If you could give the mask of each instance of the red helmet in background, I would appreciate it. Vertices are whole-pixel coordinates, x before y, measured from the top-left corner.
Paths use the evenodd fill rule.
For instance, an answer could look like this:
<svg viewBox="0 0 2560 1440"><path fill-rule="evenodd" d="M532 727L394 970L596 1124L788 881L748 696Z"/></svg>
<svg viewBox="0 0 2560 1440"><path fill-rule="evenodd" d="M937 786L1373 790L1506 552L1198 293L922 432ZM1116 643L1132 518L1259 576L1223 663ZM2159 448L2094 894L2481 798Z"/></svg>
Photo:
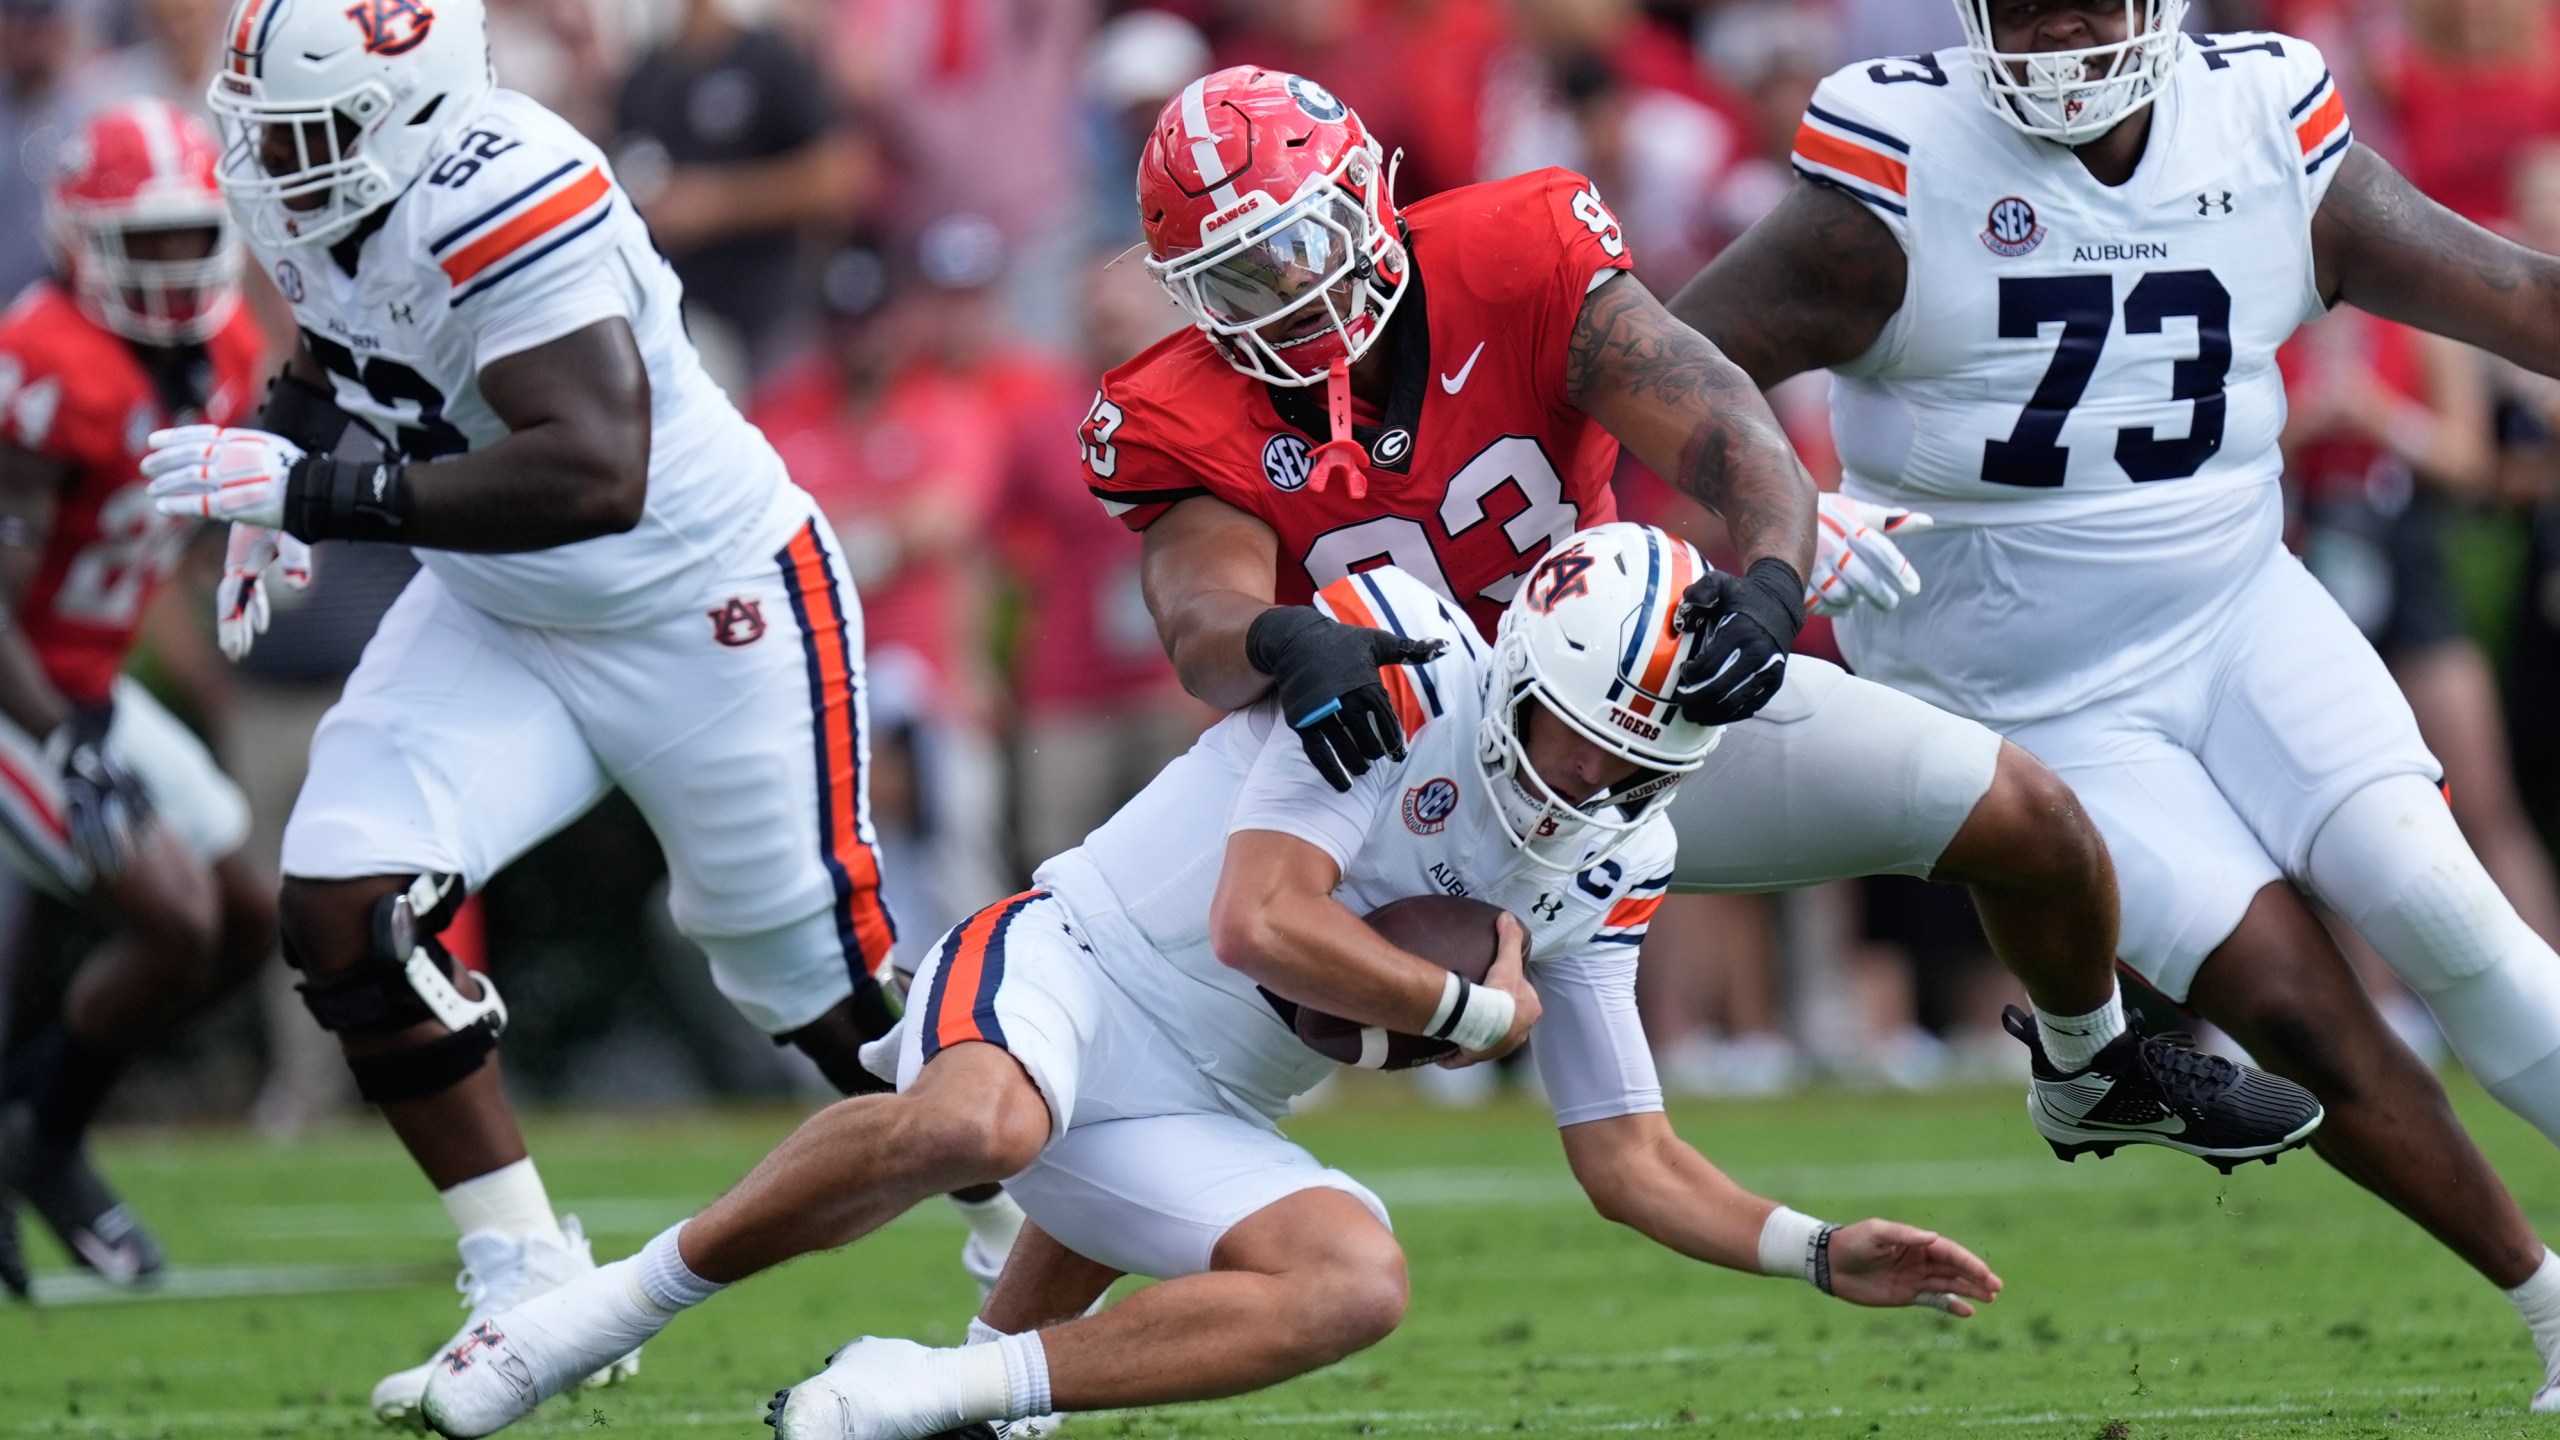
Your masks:
<svg viewBox="0 0 2560 1440"><path fill-rule="evenodd" d="M118 104L97 114L61 146L47 206L47 227L82 309L100 324L137 343L163 346L204 342L228 320L240 299L237 233L214 177L220 149L207 125L162 99L142 99Z"/></svg>
<svg viewBox="0 0 2560 1440"><path fill-rule="evenodd" d="M1408 266L1390 193L1391 175L1383 151L1348 106L1306 77L1241 65L1193 81L1161 111L1141 158L1136 188L1150 271L1238 370L1276 385L1303 386L1321 382L1336 360L1355 361L1375 342L1405 290Z"/></svg>

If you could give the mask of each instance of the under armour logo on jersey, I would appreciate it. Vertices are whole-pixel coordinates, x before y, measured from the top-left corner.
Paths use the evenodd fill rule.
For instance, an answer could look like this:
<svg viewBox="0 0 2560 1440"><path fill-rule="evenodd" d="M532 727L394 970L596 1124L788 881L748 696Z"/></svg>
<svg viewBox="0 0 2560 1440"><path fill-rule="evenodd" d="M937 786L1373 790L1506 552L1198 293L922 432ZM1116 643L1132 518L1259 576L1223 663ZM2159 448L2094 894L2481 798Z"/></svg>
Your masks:
<svg viewBox="0 0 2560 1440"><path fill-rule="evenodd" d="M391 319L396 323L406 325L414 323L414 314L411 306L404 302L392 302L388 308Z"/></svg>
<svg viewBox="0 0 2560 1440"><path fill-rule="evenodd" d="M1552 922L1559 916L1563 899L1543 891L1530 908L1539 921Z"/></svg>
<svg viewBox="0 0 2560 1440"><path fill-rule="evenodd" d="M365 51L373 54L391 56L408 53L426 40L434 21L434 12L418 0L362 0L344 12L365 32Z"/></svg>
<svg viewBox="0 0 2560 1440"><path fill-rule="evenodd" d="M733 596L721 607L708 612L714 628L714 639L723 646L737 648L752 644L766 633L767 625L761 614L760 601Z"/></svg>
<svg viewBox="0 0 2560 1440"><path fill-rule="evenodd" d="M2198 198L2200 217L2214 214L2218 205L2219 213L2227 215L2234 213L2233 192L2221 191L2218 200L2212 193L2200 194Z"/></svg>

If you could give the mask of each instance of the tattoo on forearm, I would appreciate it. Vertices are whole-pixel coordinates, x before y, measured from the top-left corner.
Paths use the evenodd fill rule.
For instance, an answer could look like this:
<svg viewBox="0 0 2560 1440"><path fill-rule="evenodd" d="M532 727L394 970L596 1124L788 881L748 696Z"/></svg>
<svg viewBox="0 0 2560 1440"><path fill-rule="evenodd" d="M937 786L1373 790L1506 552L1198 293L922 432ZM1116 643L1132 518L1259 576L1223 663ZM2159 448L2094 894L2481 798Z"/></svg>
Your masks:
<svg viewBox="0 0 2560 1440"><path fill-rule="evenodd" d="M2560 369L2560 260L2515 243L2457 215L2428 197L2379 156L2360 144L2351 149L2313 221L2315 251L2328 304L2351 303L2376 314L2479 346L2548 374Z"/></svg>
<svg viewBox="0 0 2560 1440"><path fill-rule="evenodd" d="M1815 491L1774 414L1750 377L1701 336L1670 317L1640 284L1612 281L1589 296L1570 338L1567 361L1568 394L1577 401L1596 394L1696 417L1679 444L1677 463L1665 481L1722 515L1745 562L1767 555L1783 559L1803 573L1809 565Z"/></svg>

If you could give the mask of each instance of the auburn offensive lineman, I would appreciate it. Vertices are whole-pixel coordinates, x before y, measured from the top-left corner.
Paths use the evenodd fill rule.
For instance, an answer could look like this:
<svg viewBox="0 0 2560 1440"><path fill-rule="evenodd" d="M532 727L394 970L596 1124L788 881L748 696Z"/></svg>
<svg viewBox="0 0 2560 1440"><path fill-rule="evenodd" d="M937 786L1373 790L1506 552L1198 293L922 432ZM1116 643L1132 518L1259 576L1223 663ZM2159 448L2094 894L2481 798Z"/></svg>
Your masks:
<svg viewBox="0 0 2560 1440"><path fill-rule="evenodd" d="M0 318L0 694L0 855L29 882L110 922L113 933L77 970L58 1017L11 1059L0 1087L0 1282L23 1291L11 1204L28 1202L81 1265L119 1281L160 1269L161 1250L90 1166L82 1142L89 1123L127 1059L254 974L275 945L274 879L238 852L249 831L248 805L198 740L120 670L140 622L194 527L155 510L138 469L152 431L174 424L242 419L256 403L265 342L239 303L239 246L213 176L219 147L201 122L158 99L103 110L61 147L45 215L60 277L30 286Z"/></svg>
<svg viewBox="0 0 2560 1440"><path fill-rule="evenodd" d="M427 1389L426 1419L447 1436L488 1435L720 1288L804 1251L851 1241L960 1179L1005 1176L1041 1227L1097 1261L1164 1280L1089 1318L948 1350L865 1337L776 1399L769 1418L781 1440L912 1440L979 1421L1227 1396L1277 1383L1375 1343L1400 1322L1408 1299L1404 1262L1376 1196L1283 1137L1274 1122L1335 1064L1300 1042L1291 1022L1299 1004L1409 1034L1440 1035L1477 1060L1515 1050L1531 1032L1573 1173L1602 1209L1674 1251L1715 1264L1799 1278L1863 1305L1928 1304L1967 1316L2001 1281L1954 1241L1881 1220L1831 1227L1737 1187L1670 1129L1635 1006L1636 949L1667 883L1676 837L1662 810L1718 741L1671 702L1669 679L1704 637L1675 623L1683 596L1664 577L1702 570L1694 550L1657 530L1614 523L1561 539L1514 597L1489 648L1453 602L1395 568L1337 580L1313 600L1329 618L1406 637L1417 652L1382 676L1401 752L1337 791L1269 701L1225 718L1081 846L1042 865L1033 890L991 906L947 935L921 971L899 1061L899 1095L847 1101L814 1118L724 1198L629 1259L495 1318L480 1344L457 1348ZM1473 984L1387 941L1358 914L1421 893L1468 895L1501 908L1494 968Z"/></svg>
<svg viewBox="0 0 2560 1440"><path fill-rule="evenodd" d="M144 465L161 509L295 536L411 544L423 562L321 727L284 843L283 935L315 1019L340 1036L362 1095L380 1104L461 1230L472 1318L592 1268L584 1239L556 1219L503 1094L492 1053L505 1013L493 986L452 974L432 936L466 893L617 785L635 800L668 852L675 922L706 950L718 986L750 1021L805 1051L840 1085L865 1085L856 1049L891 1022L876 972L891 948L867 809L860 613L827 523L703 372L681 326L679 287L599 153L567 124L520 95L493 89L481 0L347 6L335 0L239 0L209 100L230 131L219 179L254 254L295 310L302 343L255 428L169 430ZM411 1412L426 1378L423 1364L382 1381L373 1403L388 1418ZM357 459L350 416L381 453Z"/></svg>
<svg viewBox="0 0 2560 1440"><path fill-rule="evenodd" d="M1828 365L1849 494L1933 512L1938 528L1908 542L1928 585L1891 611L1853 611L1840 633L1860 673L1996 727L2062 773L2103 830L2125 892L2123 955L2136 970L2325 1100L2321 1151L2506 1289L2531 1327L2546 1377L2533 1409L2560 1410L2560 1266L2458 1125L2436 1080L2379 1020L2296 884L2351 923L2429 1004L2465 1064L2502 1101L2560 1141L2560 960L2514 915L2457 831L2409 709L2357 628L2281 544L2278 345L2305 319L2345 302L2560 375L2560 265L2471 225L2424 198L2355 138L2336 85L2313 46L2281 34L2181 37L2185 0L1957 0L1969 47L1846 68L1818 89L1794 147L1801 182L1782 205L1684 290L1673 307L1763 384Z"/></svg>

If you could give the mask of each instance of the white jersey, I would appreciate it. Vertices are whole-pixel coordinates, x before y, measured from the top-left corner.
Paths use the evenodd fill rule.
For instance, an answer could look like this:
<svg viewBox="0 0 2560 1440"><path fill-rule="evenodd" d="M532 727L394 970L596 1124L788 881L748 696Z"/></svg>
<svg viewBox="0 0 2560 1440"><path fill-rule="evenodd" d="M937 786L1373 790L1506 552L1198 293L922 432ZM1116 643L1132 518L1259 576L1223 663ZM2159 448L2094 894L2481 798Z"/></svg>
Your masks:
<svg viewBox="0 0 2560 1440"><path fill-rule="evenodd" d="M1336 899L1358 914L1416 894L1478 898L1514 913L1529 930L1532 977L1546 1005L1535 1052L1561 1125L1661 1108L1659 1087L1634 1006L1636 950L1669 882L1677 844L1667 813L1659 813L1612 856L1577 874L1544 869L1527 859L1502 832L1476 762L1484 674L1491 656L1461 611L1403 571L1387 567L1341 579L1318 593L1317 605L1339 620L1448 642L1439 660L1382 673L1408 734L1405 761L1377 763L1344 794L1321 778L1271 701L1229 715L1079 847L1042 866L1035 881L1064 900L1094 938L1098 964L1253 1112L1275 1116L1332 1066L1294 1041L1250 978L1220 962L1209 944L1210 910L1230 833L1259 829L1292 835L1324 850L1342 869Z"/></svg>
<svg viewBox="0 0 2560 1440"><path fill-rule="evenodd" d="M409 189L338 245L256 253L291 306L310 350L330 376L337 404L407 459L426 460L490 446L508 433L477 378L490 364L616 316L630 323L647 371L653 417L646 511L635 530L542 551L493 555L421 550L420 558L465 603L515 623L590 628L643 624L691 603L705 581L751 544L780 544L790 483L778 457L704 373L681 324L681 289L599 151L566 122L525 97L500 89L453 131Z"/></svg>
<svg viewBox="0 0 2560 1440"><path fill-rule="evenodd" d="M1928 588L1891 617L1860 613L1843 623L1843 644L1860 673L1993 724L2037 717L2139 684L2184 652L2221 592L2253 572L2278 537L2284 391L2276 351L2301 323L2319 313L2310 223L2353 138L2343 103L2316 47L2287 35L2182 37L2180 61L2156 101L2148 148L2124 185L2101 185L2067 147L2023 135L1988 109L1968 50L1851 66L1818 87L1794 147L1798 172L1862 200L1908 254L1905 301L1870 351L1836 370L1832 420L1850 494L1933 513L1941 530L1913 551Z"/></svg>

